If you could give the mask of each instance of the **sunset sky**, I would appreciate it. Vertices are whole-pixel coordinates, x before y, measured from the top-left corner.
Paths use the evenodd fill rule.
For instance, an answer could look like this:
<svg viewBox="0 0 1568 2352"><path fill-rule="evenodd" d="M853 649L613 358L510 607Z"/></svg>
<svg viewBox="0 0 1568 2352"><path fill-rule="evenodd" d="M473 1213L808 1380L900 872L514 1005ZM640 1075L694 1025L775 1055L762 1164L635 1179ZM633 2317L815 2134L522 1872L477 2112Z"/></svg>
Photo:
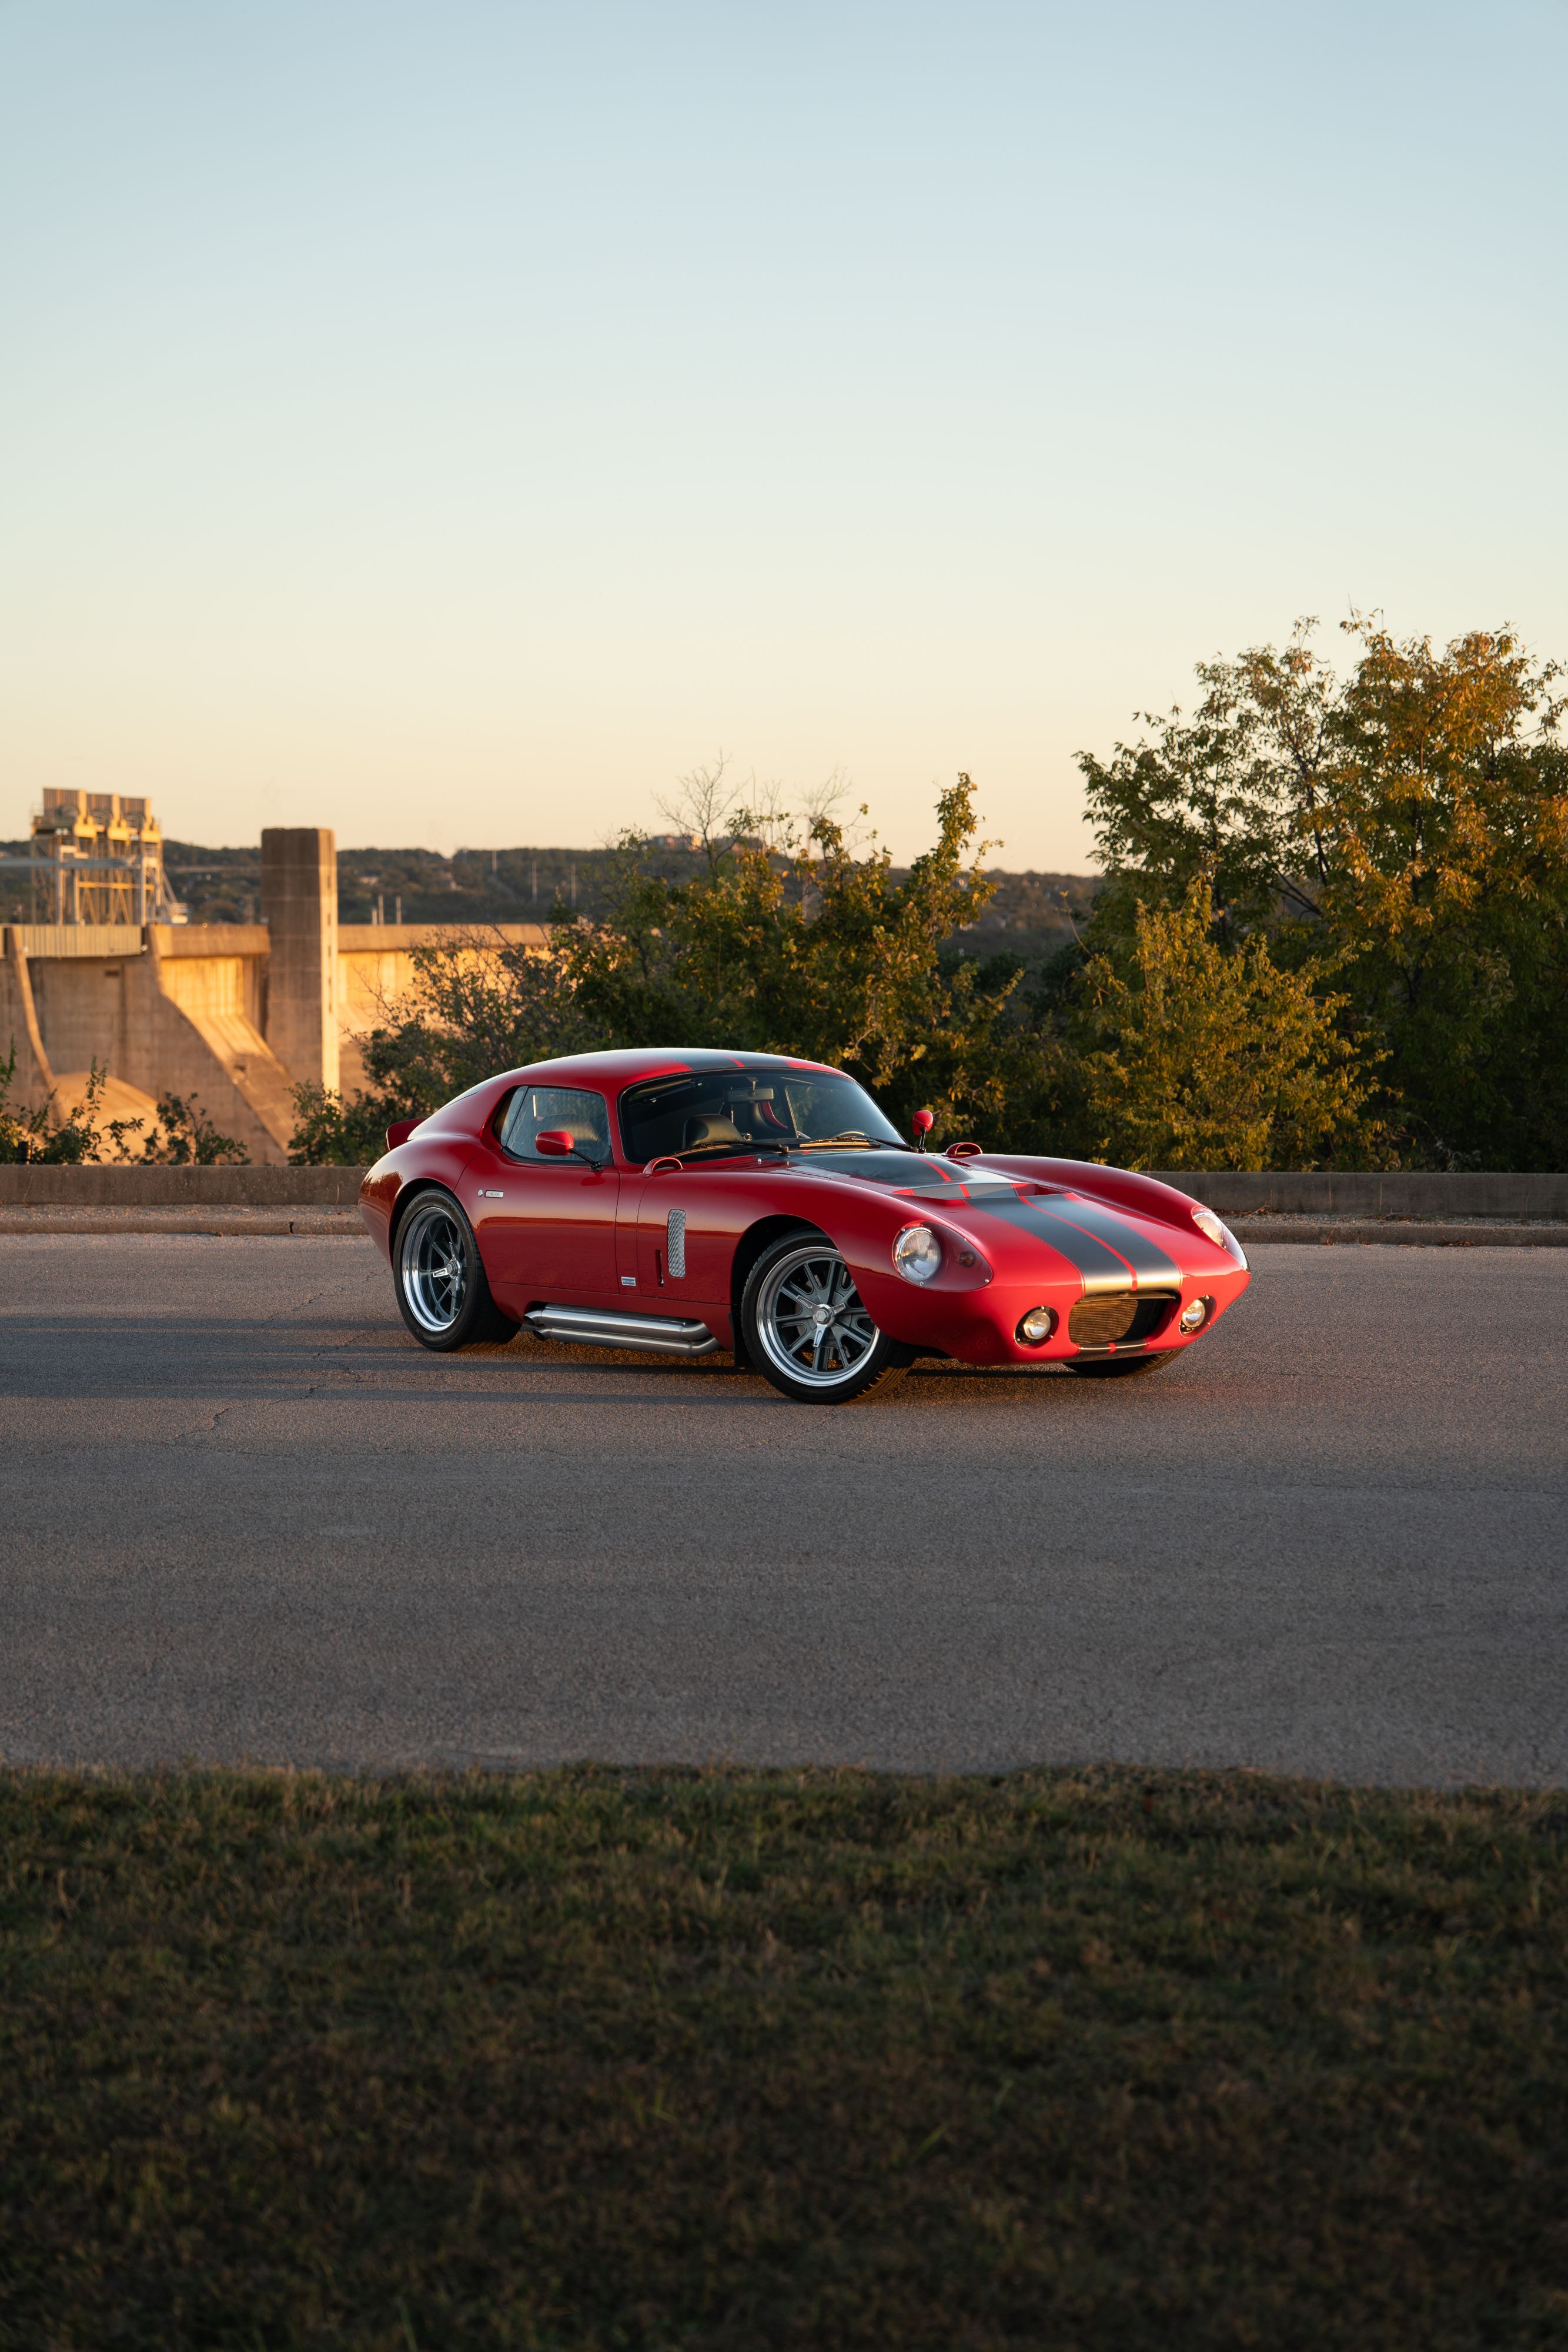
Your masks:
<svg viewBox="0 0 1568 2352"><path fill-rule="evenodd" d="M1138 709L1186 698L1194 659L1285 634L1296 614L1379 605L1401 633L1514 622L1541 651L1568 655L1568 346L1564 299L1564 5L1034 5L476 0L0 0L0 835L21 835L44 784L150 793L168 831L239 844L270 823L331 824L342 844L588 844L654 816L654 797L716 751L800 791L841 769L900 855L921 845L936 786L970 768L1005 866L1087 866L1074 750L1107 750Z"/></svg>

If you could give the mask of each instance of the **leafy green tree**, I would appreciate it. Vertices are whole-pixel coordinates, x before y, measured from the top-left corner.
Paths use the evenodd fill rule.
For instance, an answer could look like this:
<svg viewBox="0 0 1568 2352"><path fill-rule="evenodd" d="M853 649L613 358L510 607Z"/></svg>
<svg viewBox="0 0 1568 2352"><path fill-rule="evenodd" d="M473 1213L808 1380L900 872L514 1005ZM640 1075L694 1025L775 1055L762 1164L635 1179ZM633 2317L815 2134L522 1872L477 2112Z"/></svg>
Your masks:
<svg viewBox="0 0 1568 2352"><path fill-rule="evenodd" d="M1084 1054L1088 1111L1096 1157L1138 1168L1252 1170L1385 1163L1392 1154L1388 1138L1368 1111L1375 1073L1338 1024L1346 999L1315 992L1325 974L1316 966L1283 971L1273 962L1261 932L1229 950L1217 938L1212 893L1201 877L1191 883L1179 908L1135 908L1134 948L1125 972L1102 956L1085 967L1086 1034L1106 1040Z"/></svg>
<svg viewBox="0 0 1568 2352"><path fill-rule="evenodd" d="M248 1157L242 1144L219 1131L204 1115L196 1098L167 1094L159 1098L151 1130L141 1118L106 1119L101 1115L101 1101L109 1074L93 1062L80 1100L62 1113L56 1113L54 1096L43 1106L25 1110L11 1106L9 1098L16 1067L14 1040L6 1061L0 1065L0 1163L78 1164L100 1161L189 1164L243 1163ZM140 1139L140 1151L131 1149Z"/></svg>
<svg viewBox="0 0 1568 2352"><path fill-rule="evenodd" d="M182 1097L171 1092L158 1097L154 1121L144 1136L142 1119L111 1122L107 1131L116 1143L116 1157L162 1164L246 1164L249 1156L240 1141L221 1132L204 1113L196 1097ZM142 1136L140 1154L129 1150L129 1140L132 1135Z"/></svg>
<svg viewBox="0 0 1568 2352"><path fill-rule="evenodd" d="M287 1158L292 1166L334 1165L362 1168L372 1164L385 1150L385 1130L392 1121L414 1106L395 1109L379 1094L357 1088L350 1096L306 1080L291 1088L295 1120Z"/></svg>
<svg viewBox="0 0 1568 2352"><path fill-rule="evenodd" d="M421 944L412 950L413 984L362 1045L370 1086L347 1097L308 1083L294 1088L296 1121L289 1155L291 1164L366 1165L384 1150L384 1129L396 1118L427 1113L497 1071L604 1042L576 1003L570 978L558 961L530 953L523 944L474 932L451 942Z"/></svg>
<svg viewBox="0 0 1568 2352"><path fill-rule="evenodd" d="M673 883L649 872L636 836L623 842L622 872L607 913L597 924L558 927L560 959L584 1019L609 1042L624 1045L691 1044L796 1054L851 1069L898 1118L926 1104L937 1113L938 1133L1015 1120L1040 1089L1040 1055L1023 1036L1012 1005L1018 971L991 971L942 956L944 943L983 906L994 887L979 869L973 784L967 773L939 797L935 843L901 878L883 847L859 854L841 824L821 809L800 835L772 812L731 811L727 828L706 827L706 866L691 882Z"/></svg>
<svg viewBox="0 0 1568 2352"><path fill-rule="evenodd" d="M10 1097L16 1076L16 1050L13 1037L6 1060L0 1064L0 1164L77 1164L97 1159L100 1146L96 1115L107 1076L94 1062L86 1085L84 1098L62 1117L51 1117L55 1098L42 1105L25 1108L12 1104Z"/></svg>
<svg viewBox="0 0 1568 2352"><path fill-rule="evenodd" d="M1568 751L1556 736L1563 703L1552 692L1554 667L1536 668L1511 633L1471 633L1437 655L1427 639L1399 645L1381 630L1366 629L1361 664L1336 722L1332 793L1302 825L1322 872L1322 921L1344 960L1345 985L1391 1047L1391 1068L1430 1156L1514 1167L1563 1166L1568 1150Z"/></svg>
<svg viewBox="0 0 1568 2352"><path fill-rule="evenodd" d="M832 782L798 827L777 804L724 809L722 764L691 778L676 814L698 847L695 877L677 882L657 873L639 836L622 840L604 910L591 925L564 918L556 924L551 960L474 939L414 950L414 985L363 1047L371 1085L348 1099L308 1086L296 1089L295 1163L362 1164L378 1154L392 1118L430 1109L491 1073L554 1054L607 1045L707 1045L795 1054L852 1068L899 1118L929 1104L946 1136L975 1129L991 1142L1072 1148L1061 1114L1077 1076L1074 1058L1050 1024L1040 1024L1019 994L1019 964L1003 957L984 967L945 952L945 944L982 907L994 887L979 870L973 782L967 774L939 798L934 846L901 877L883 848L858 851L831 813Z"/></svg>
<svg viewBox="0 0 1568 2352"><path fill-rule="evenodd" d="M1511 632L1472 632L1437 651L1427 637L1401 641L1359 615L1343 625L1358 647L1354 668L1341 681L1319 656L1303 622L1282 650L1266 646L1198 667L1203 697L1194 716L1146 720L1153 737L1081 761L1109 880L1094 915L1090 944L1115 963L1133 953L1140 903L1178 903L1200 876L1213 889L1216 940L1230 950L1264 929L1278 964L1333 970L1352 1016L1386 1049L1385 1085L1401 1101L1411 1153L1439 1165L1563 1166L1568 1148L1568 751L1560 740L1555 666L1536 666Z"/></svg>

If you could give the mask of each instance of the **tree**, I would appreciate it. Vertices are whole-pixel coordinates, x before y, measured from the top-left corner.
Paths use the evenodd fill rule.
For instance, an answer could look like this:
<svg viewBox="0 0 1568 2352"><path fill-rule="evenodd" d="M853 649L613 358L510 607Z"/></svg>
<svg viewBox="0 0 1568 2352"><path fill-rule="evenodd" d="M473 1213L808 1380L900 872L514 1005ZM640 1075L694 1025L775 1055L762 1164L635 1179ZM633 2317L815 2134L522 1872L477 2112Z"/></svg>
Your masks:
<svg viewBox="0 0 1568 2352"><path fill-rule="evenodd" d="M1343 625L1358 647L1354 671L1342 682L1317 655L1305 621L1281 651L1265 646L1197 669L1205 692L1194 718L1145 719L1155 738L1081 761L1109 881L1095 911L1091 944L1113 961L1131 953L1140 902L1178 903L1200 875L1212 886L1217 940L1232 950L1262 929L1280 965L1332 969L1355 1016L1386 1049L1386 1086L1401 1098L1414 1155L1444 1165L1562 1166L1568 1146L1568 758L1560 738L1555 665L1536 666L1511 631L1472 632L1437 652L1427 637L1396 641L1378 622L1356 615Z"/></svg>
<svg viewBox="0 0 1568 2352"><path fill-rule="evenodd" d="M159 1097L151 1130L141 1118L106 1119L101 1104L110 1074L94 1061L85 1082L82 1097L67 1111L57 1106L53 1093L43 1106L25 1110L11 1107L9 1099L17 1058L14 1039L6 1060L0 1064L0 1163L77 1164L99 1161L193 1164L244 1163L248 1158L243 1144L217 1130L194 1097L183 1098L170 1092ZM141 1140L139 1155L130 1149L134 1138Z"/></svg>
<svg viewBox="0 0 1568 2352"><path fill-rule="evenodd" d="M561 964L581 1016L607 1042L632 1045L684 1043L795 1054L850 1068L899 1117L925 1103L937 1112L939 1131L954 1133L976 1120L1006 1121L1036 1077L1039 1057L1026 1050L1011 1006L1017 973L983 978L975 964L945 962L942 945L983 906L994 887L979 870L973 782L965 773L937 801L936 841L901 879L875 839L862 855L823 805L799 833L779 813L735 808L721 826L708 795L700 813L708 864L693 882L669 883L648 871L637 836L623 841L622 875L606 917L593 927L568 922L556 928Z"/></svg>
<svg viewBox="0 0 1568 2352"><path fill-rule="evenodd" d="M579 1011L569 978L559 962L497 937L476 932L455 941L422 944L412 950L413 979L410 988L362 1045L370 1087L347 1097L307 1082L293 1090L297 1122L288 1154L292 1164L365 1165L384 1150L384 1129L395 1118L429 1112L497 1071L604 1042Z"/></svg>
<svg viewBox="0 0 1568 2352"><path fill-rule="evenodd" d="M53 1094L44 1105L24 1108L10 1103L16 1066L16 1040L11 1038L7 1058L0 1064L0 1164L78 1164L98 1158L99 1148L98 1113L107 1075L94 1061L86 1084L83 1100L56 1117Z"/></svg>
<svg viewBox="0 0 1568 2352"><path fill-rule="evenodd" d="M1552 693L1554 667L1535 668L1511 632L1469 634L1436 655L1428 639L1398 644L1383 630L1366 627L1359 668L1335 722L1332 798L1304 822L1303 832L1322 864L1322 919L1343 958L1347 987L1389 1044L1392 1069L1434 1158L1469 1157L1494 1166L1563 1166L1568 1149L1568 753L1555 737L1563 703Z"/></svg>
<svg viewBox="0 0 1568 2352"><path fill-rule="evenodd" d="M1085 967L1089 1032L1109 1041L1085 1054L1089 1115L1095 1130L1095 1156L1139 1168L1252 1170L1385 1162L1387 1139L1366 1114L1375 1074L1337 1024L1347 1000L1314 992L1324 975L1318 966L1280 970L1260 933L1228 951L1216 936L1215 909L1207 883L1199 877L1177 908L1137 907L1129 974L1101 956Z"/></svg>
<svg viewBox="0 0 1568 2352"><path fill-rule="evenodd" d="M653 871L642 836L622 838L604 913L592 925L563 915L548 960L478 939L414 950L414 985L363 1045L370 1086L348 1099L308 1085L296 1089L295 1164L361 1164L379 1154L385 1127L398 1116L431 1109L484 1076L551 1055L610 1045L713 1045L796 1054L851 1068L899 1118L927 1103L949 1136L978 1126L992 1143L1069 1148L1075 1138L1061 1123L1076 1066L1058 1035L1035 1024L1018 993L1019 966L1005 958L986 968L943 951L994 888L980 870L972 780L965 774L938 799L935 844L902 877L874 839L862 851L831 813L843 785L831 777L797 820L787 815L777 787L747 790L765 805L725 807L723 759L692 774L665 812L706 853L695 879L674 883Z"/></svg>

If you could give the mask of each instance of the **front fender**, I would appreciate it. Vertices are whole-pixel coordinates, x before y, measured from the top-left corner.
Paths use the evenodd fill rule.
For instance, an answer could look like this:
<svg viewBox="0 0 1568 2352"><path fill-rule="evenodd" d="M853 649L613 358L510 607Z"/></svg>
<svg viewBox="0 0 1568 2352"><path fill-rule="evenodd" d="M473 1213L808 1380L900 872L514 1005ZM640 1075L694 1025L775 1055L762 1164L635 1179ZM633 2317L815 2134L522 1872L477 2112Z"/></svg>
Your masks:
<svg viewBox="0 0 1568 2352"><path fill-rule="evenodd" d="M996 1280L995 1249L988 1250L951 1208L944 1213L915 1201L841 1181L821 1186L802 1220L821 1229L844 1258L869 1314L892 1339L915 1346L946 1345L953 1331L968 1321L974 1307ZM943 1263L936 1275L925 1284L914 1284L895 1271L892 1252L900 1231L915 1223L928 1224L943 1243ZM800 1212L807 1211L806 1185L798 1195ZM1063 1277L1071 1280L1071 1269L1063 1265Z"/></svg>

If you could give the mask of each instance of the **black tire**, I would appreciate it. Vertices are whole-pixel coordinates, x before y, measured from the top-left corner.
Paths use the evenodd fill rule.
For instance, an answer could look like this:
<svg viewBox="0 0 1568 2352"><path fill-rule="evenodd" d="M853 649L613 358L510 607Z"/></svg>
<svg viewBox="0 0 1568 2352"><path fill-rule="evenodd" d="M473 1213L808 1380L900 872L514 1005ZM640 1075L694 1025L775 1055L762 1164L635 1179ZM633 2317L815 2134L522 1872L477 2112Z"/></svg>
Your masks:
<svg viewBox="0 0 1568 2352"><path fill-rule="evenodd" d="M1065 1369L1082 1377L1106 1378L1127 1378L1148 1374L1174 1362L1181 1350L1168 1349L1136 1357L1069 1360Z"/></svg>
<svg viewBox="0 0 1568 2352"><path fill-rule="evenodd" d="M740 1313L741 1337L747 1359L780 1393L798 1402L843 1404L887 1392L902 1377L915 1351L891 1339L873 1324L863 1307L843 1258L833 1244L816 1229L801 1227L779 1238L759 1257L747 1275Z"/></svg>
<svg viewBox="0 0 1568 2352"><path fill-rule="evenodd" d="M457 1201L444 1191L432 1190L419 1195L398 1223L392 1250L394 1289L402 1320L420 1345L445 1353L478 1343L510 1340L519 1326L494 1303L472 1229Z"/></svg>

